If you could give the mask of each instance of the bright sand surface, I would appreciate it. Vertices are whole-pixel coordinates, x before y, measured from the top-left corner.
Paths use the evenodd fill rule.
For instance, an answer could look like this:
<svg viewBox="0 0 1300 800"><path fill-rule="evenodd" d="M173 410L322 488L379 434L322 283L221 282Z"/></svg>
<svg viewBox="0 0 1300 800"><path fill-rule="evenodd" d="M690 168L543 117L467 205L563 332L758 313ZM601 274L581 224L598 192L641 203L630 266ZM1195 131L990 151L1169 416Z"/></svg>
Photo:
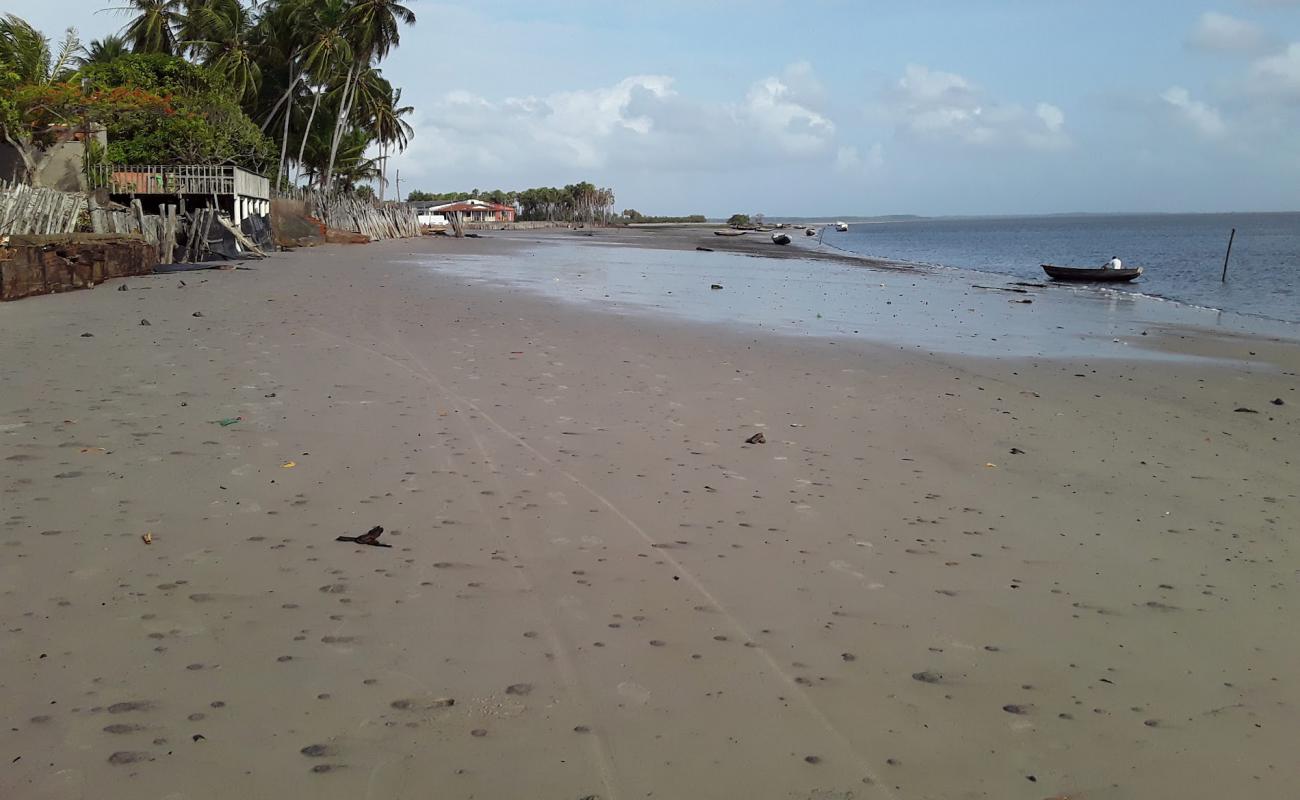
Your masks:
<svg viewBox="0 0 1300 800"><path fill-rule="evenodd" d="M1298 345L1242 335L1144 331L1141 311L1094 337L1120 354L1050 359L906 344L898 336L781 335L749 324L721 325L617 302L604 309L483 275L487 265L527 258L522 237L325 248L280 256L245 271L158 275L1 306L0 493L0 797L9 798L889 798L1205 798L1293 796L1300 781L1300 629L1297 625ZM976 313L991 338L1005 319L1069 308L1071 294L1018 307L1006 292L929 293L923 278L861 308L864 321L922 295L933 320ZM710 294L704 270L692 302L743 303L743 282ZM336 542L380 524L389 550ZM563 259L582 249L563 240L541 247ZM888 274L856 269L873 286Z"/></svg>

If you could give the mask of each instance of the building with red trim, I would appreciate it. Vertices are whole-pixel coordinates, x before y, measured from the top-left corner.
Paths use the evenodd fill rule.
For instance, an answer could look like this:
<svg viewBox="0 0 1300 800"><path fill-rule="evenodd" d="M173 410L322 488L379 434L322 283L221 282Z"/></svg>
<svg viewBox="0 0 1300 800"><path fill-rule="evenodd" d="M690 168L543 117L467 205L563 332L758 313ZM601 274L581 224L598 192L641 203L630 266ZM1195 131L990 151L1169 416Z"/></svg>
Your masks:
<svg viewBox="0 0 1300 800"><path fill-rule="evenodd" d="M444 225L452 214L459 214L463 223L478 223L491 222L506 223L515 221L516 209L512 206L492 203L472 199L439 204L415 202L410 204L416 207L422 224L427 225Z"/></svg>

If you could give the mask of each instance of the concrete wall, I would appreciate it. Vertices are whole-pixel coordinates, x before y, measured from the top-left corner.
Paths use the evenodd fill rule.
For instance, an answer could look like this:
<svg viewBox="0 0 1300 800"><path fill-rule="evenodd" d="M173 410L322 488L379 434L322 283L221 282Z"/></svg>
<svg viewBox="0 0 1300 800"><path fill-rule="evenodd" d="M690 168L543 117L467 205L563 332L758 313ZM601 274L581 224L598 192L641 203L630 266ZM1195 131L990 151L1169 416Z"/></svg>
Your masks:
<svg viewBox="0 0 1300 800"><path fill-rule="evenodd" d="M34 186L65 191L80 191L85 189L85 180L82 167L83 163L84 145L79 139L70 138L79 134L71 133L65 140L54 144L39 156ZM18 152L6 143L0 142L0 179L11 181L22 177L24 170L24 164ZM102 128L91 134L100 141L101 146L106 146L107 136Z"/></svg>

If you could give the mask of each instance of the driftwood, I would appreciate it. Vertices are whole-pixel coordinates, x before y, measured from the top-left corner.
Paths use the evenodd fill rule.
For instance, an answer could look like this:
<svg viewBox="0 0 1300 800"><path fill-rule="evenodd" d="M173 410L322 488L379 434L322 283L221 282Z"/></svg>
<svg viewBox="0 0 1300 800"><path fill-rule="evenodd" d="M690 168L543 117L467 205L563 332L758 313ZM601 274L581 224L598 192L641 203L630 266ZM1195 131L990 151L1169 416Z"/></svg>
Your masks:
<svg viewBox="0 0 1300 800"><path fill-rule="evenodd" d="M258 258L266 258L266 253L259 248L257 244L248 238L242 231L220 216L216 216L216 221L223 227L232 234L235 240L250 254Z"/></svg>

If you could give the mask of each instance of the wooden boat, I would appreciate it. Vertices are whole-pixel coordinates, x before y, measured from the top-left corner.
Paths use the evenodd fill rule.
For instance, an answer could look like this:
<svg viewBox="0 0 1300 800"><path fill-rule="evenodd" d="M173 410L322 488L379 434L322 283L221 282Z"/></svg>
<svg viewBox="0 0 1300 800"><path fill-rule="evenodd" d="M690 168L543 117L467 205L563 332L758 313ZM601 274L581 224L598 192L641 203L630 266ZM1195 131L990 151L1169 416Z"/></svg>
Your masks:
<svg viewBox="0 0 1300 800"><path fill-rule="evenodd" d="M713 232L715 236L731 237L743 235L748 231L736 229L726 229L722 230L716 230Z"/></svg>
<svg viewBox="0 0 1300 800"><path fill-rule="evenodd" d="M810 237L818 234L817 230L809 226L805 231L805 235Z"/></svg>
<svg viewBox="0 0 1300 800"><path fill-rule="evenodd" d="M1065 281L1104 282L1127 282L1139 277L1143 272L1142 267L1121 269L1097 268L1066 267L1043 264L1042 267L1048 276L1056 280Z"/></svg>
<svg viewBox="0 0 1300 800"><path fill-rule="evenodd" d="M772 233L771 239L774 244L783 245L788 245L791 241L791 237L787 234L782 232Z"/></svg>
<svg viewBox="0 0 1300 800"><path fill-rule="evenodd" d="M842 221L840 221L835 223L835 229L839 232L846 232L849 228L848 224Z"/></svg>

